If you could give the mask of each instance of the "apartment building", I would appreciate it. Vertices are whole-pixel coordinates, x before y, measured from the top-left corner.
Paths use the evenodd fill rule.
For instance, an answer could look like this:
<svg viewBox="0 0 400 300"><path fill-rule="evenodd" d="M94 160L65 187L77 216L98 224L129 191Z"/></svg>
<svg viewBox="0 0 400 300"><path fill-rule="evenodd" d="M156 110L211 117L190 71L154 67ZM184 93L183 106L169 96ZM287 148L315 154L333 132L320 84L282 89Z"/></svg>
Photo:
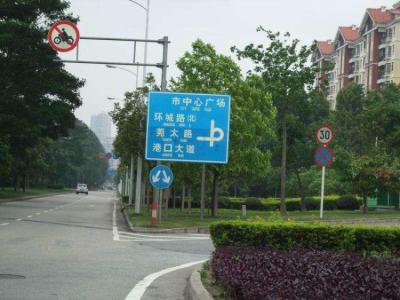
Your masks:
<svg viewBox="0 0 400 300"><path fill-rule="evenodd" d="M329 72L318 74L316 80L316 86L322 86L323 81L319 78L326 78L328 79L324 87L332 109L336 108L336 97L338 92L344 87L353 82L364 85L366 91L371 90L378 90L385 84L389 82L400 83L400 2L397 2L390 10L385 7L367 9L359 27L355 25L349 26L340 26L336 34L333 44L332 54L324 58L335 65ZM321 64L322 49L327 42L317 42L318 47L312 59L314 63Z"/></svg>

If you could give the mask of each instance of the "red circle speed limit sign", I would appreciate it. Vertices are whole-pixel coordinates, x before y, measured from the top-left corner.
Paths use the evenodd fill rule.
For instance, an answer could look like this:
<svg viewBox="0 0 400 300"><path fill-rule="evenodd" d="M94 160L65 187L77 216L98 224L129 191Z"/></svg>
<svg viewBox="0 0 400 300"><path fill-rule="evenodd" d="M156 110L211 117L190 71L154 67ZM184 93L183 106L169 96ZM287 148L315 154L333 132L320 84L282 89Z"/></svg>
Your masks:
<svg viewBox="0 0 400 300"><path fill-rule="evenodd" d="M333 141L335 132L329 127L330 126L324 125L317 130L316 137L318 143L323 145L327 145L331 143Z"/></svg>
<svg viewBox="0 0 400 300"><path fill-rule="evenodd" d="M67 20L65 20L54 23L49 30L48 35L48 39L51 46L55 51L62 52L67 52L73 50L78 44L80 36L79 31L75 23Z"/></svg>

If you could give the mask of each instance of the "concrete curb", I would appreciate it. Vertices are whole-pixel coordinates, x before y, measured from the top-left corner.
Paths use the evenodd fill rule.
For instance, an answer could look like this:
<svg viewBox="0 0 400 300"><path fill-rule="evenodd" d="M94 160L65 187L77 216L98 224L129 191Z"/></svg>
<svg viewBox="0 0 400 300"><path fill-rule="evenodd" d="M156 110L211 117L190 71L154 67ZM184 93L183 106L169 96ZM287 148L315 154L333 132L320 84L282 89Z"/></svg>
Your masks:
<svg viewBox="0 0 400 300"><path fill-rule="evenodd" d="M214 300L214 299L205 288L202 283L200 275L200 271L202 268L202 264L196 267L196 268L189 278L186 292L187 294L187 298L190 300Z"/></svg>
<svg viewBox="0 0 400 300"><path fill-rule="evenodd" d="M209 232L209 228L198 227L180 228L168 228L162 229L158 228L136 227L131 223L128 217L126 210L122 208L122 212L126 222L127 223L129 228L132 232L143 233L201 233L208 234Z"/></svg>
<svg viewBox="0 0 400 300"><path fill-rule="evenodd" d="M0 199L0 203L12 202L23 201L39 198L43 198L47 197L56 196L60 195L69 194L67 191L66 193L62 193L46 194L41 195L29 196L17 198L12 198Z"/></svg>

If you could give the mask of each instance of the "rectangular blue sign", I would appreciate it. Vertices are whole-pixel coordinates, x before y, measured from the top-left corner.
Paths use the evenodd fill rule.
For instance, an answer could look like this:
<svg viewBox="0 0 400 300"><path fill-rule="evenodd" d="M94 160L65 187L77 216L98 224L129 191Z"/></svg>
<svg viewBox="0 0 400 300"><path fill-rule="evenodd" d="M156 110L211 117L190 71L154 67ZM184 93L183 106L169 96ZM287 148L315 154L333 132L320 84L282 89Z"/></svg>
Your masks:
<svg viewBox="0 0 400 300"><path fill-rule="evenodd" d="M221 95L186 93L154 92L150 92L148 99L147 126L146 145L146 160L174 161L227 164L228 160L229 136L230 113L231 97L227 95Z"/></svg>

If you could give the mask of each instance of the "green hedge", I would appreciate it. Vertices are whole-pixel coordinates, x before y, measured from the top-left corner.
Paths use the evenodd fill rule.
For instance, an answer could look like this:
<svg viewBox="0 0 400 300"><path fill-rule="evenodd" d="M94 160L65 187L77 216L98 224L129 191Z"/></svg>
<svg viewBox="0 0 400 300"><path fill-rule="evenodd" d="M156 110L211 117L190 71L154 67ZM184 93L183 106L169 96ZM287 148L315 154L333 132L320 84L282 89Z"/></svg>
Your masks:
<svg viewBox="0 0 400 300"><path fill-rule="evenodd" d="M276 223L261 222L227 221L221 222L210 224L210 234L215 247L228 246L271 247L275 249L285 250L289 249L298 248L321 250L330 250L354 252L365 254L372 254L376 253L385 254L399 254L400 248L400 228L374 227L352 226L345 226L321 224Z"/></svg>
<svg viewBox="0 0 400 300"><path fill-rule="evenodd" d="M246 205L248 210L263 210L272 211L279 210L280 206L280 198L268 198L264 199L251 197L247 198L241 198L219 197L219 208L237 209L241 209L242 205ZM335 210L339 209L346 210L353 210L358 209L361 204L361 200L351 195L347 195L341 196L334 195L324 197L324 210ZM305 197L306 210L320 210L320 197ZM300 210L300 198L287 198L286 202L287 210L290 211L295 211Z"/></svg>

